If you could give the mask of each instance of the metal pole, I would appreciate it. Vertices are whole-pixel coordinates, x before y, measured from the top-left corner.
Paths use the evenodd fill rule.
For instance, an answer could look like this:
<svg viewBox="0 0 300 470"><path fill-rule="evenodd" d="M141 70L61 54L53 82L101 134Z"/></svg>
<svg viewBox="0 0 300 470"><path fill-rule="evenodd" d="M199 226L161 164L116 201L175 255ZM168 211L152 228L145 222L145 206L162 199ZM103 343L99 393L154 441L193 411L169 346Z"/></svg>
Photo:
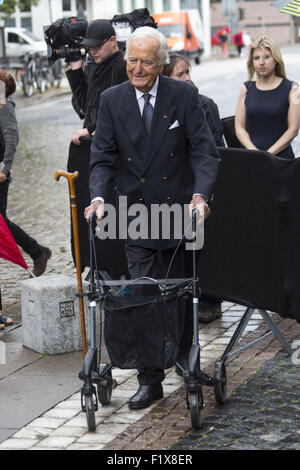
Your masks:
<svg viewBox="0 0 300 470"><path fill-rule="evenodd" d="M211 54L211 27L210 6L210 1L208 0L202 0L201 4L202 14L202 19L204 34L204 55L206 56L210 56Z"/></svg>
<svg viewBox="0 0 300 470"><path fill-rule="evenodd" d="M52 8L51 0L48 0L49 12L50 23L54 22L53 21Z"/></svg>

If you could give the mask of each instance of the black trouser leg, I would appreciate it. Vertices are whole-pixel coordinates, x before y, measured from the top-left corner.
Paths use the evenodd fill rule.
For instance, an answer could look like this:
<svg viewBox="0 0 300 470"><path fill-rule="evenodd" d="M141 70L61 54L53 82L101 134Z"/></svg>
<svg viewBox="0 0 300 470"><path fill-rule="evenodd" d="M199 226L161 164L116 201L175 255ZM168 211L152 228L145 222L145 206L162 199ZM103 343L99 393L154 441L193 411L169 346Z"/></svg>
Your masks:
<svg viewBox="0 0 300 470"><path fill-rule="evenodd" d="M7 200L8 194L9 182L7 179L5 182L0 184L0 211L13 237L16 242L26 253L30 255L32 259L36 259L40 256L41 252L41 248L37 241L28 235L24 230L14 223L9 220L6 214L7 206Z"/></svg>

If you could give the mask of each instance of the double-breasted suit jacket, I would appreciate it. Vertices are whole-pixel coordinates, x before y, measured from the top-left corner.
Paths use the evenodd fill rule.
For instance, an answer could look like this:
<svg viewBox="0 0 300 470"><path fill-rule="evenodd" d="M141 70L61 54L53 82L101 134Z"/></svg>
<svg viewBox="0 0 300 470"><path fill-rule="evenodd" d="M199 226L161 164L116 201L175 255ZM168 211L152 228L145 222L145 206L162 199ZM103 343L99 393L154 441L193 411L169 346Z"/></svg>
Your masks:
<svg viewBox="0 0 300 470"><path fill-rule="evenodd" d="M113 185L117 185L117 195L127 196L128 206L142 202L149 210L152 204L189 204L194 193L199 193L209 198L212 193L219 163L218 152L206 121L203 109L199 106L198 91L194 85L160 75L150 133L147 135L136 97L135 89L128 81L104 91L101 96L97 126L91 149L90 180L90 188L91 198L100 197L107 199ZM170 240L136 240L127 242L151 248L169 248L179 243L170 236Z"/></svg>

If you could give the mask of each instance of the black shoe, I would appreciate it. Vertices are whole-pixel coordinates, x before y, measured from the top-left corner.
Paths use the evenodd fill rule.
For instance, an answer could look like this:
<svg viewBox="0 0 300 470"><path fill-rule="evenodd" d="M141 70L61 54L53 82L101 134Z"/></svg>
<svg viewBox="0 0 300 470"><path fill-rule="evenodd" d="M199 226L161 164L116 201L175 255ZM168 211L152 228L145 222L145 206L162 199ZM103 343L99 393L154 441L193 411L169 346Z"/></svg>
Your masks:
<svg viewBox="0 0 300 470"><path fill-rule="evenodd" d="M163 389L161 383L157 385L140 385L140 386L136 394L131 397L127 406L131 409L142 409L147 407L151 405L153 401L158 399L163 398Z"/></svg>
<svg viewBox="0 0 300 470"><path fill-rule="evenodd" d="M216 382L216 380L214 377L210 377L209 375L204 372L200 370L197 370L196 372L196 376L198 381L201 385L212 386L214 386Z"/></svg>
<svg viewBox="0 0 300 470"><path fill-rule="evenodd" d="M176 364L175 366L175 370L176 374L182 377L183 377L188 374L188 359L179 359Z"/></svg>
<svg viewBox="0 0 300 470"><path fill-rule="evenodd" d="M44 272L46 269L48 260L49 260L52 254L51 250L50 249L46 247L42 247L42 250L40 256L36 259L34 261L34 265L33 274L37 277L41 276Z"/></svg>

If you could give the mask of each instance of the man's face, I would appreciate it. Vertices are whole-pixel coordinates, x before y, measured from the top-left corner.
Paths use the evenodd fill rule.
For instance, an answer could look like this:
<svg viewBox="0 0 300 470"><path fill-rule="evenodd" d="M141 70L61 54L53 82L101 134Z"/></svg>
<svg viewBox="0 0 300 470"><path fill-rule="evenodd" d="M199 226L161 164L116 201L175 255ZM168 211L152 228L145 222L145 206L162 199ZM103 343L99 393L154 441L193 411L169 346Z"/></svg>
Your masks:
<svg viewBox="0 0 300 470"><path fill-rule="evenodd" d="M109 57L113 54L113 46L116 40L116 39L113 35L112 37L106 40L105 41L102 45L98 46L90 46L88 47L90 54L96 63L98 64Z"/></svg>
<svg viewBox="0 0 300 470"><path fill-rule="evenodd" d="M148 38L134 38L131 43L128 51L127 68L127 73L130 83L140 91L146 93L150 91L154 84L158 75L162 70L163 66L159 64L158 50L159 46L158 41Z"/></svg>

